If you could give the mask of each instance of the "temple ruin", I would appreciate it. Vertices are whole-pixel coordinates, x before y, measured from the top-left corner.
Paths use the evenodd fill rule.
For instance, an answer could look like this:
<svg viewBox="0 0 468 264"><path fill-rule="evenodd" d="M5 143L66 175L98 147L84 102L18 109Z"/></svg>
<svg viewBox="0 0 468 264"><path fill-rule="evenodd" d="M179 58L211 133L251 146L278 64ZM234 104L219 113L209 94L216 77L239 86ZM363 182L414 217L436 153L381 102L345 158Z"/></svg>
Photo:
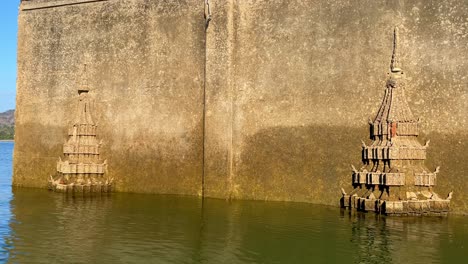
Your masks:
<svg viewBox="0 0 468 264"><path fill-rule="evenodd" d="M341 206L347 208L354 208L360 211L369 211L389 215L445 215L449 210L452 191L445 200L441 198L433 191L436 183L439 166L432 172L424 164L429 141L422 145L417 139L419 132L419 118L415 117L409 107L404 93L405 85L405 76L399 62L398 45L398 28L395 28L394 33L393 51L389 76L386 86L384 97L382 103L374 120L369 120L371 145L362 144L362 160L364 165L358 170L353 166L352 183L354 190L347 194L343 188Z"/></svg>
<svg viewBox="0 0 468 264"><path fill-rule="evenodd" d="M107 161L100 160L100 149L101 143L98 143L96 131L98 126L93 122L91 101L88 94L89 88L85 76L83 84L79 87L78 92L79 97L78 110L76 116L76 120L68 132L69 139L63 146L64 161L61 157L57 163L57 171L55 177L50 176L49 183L49 189L59 192L72 193L105 193L111 191L112 180L105 177L107 166ZM84 70L86 76L86 64Z"/></svg>

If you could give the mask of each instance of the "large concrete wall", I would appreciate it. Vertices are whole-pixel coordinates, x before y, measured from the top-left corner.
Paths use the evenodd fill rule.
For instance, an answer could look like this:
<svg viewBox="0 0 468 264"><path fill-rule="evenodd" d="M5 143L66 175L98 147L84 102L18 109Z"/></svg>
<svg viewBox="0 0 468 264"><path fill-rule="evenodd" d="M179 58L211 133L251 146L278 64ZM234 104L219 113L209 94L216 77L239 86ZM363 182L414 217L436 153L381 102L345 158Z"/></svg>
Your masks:
<svg viewBox="0 0 468 264"><path fill-rule="evenodd" d="M117 191L171 193L201 195L202 170L203 128L204 44L204 5L198 1L163 1L125 0L95 1L89 2L81 0L67 1L33 1L22 2L19 21L17 119L14 161L14 185L38 187L46 186L48 175L54 174L56 161L62 152L62 145L66 139L67 129L74 119L77 105L77 89L81 81L80 71L84 63L88 64L88 75L91 96L95 102L95 118L98 124L98 137L103 139L102 156L109 161L109 175L115 178Z"/></svg>
<svg viewBox="0 0 468 264"><path fill-rule="evenodd" d="M209 0L213 18L205 36L203 25L204 0L180 1L111 0L20 12L17 133L15 152L15 185L42 187L52 172L66 133L66 124L73 114L78 67L87 59L92 68L90 77L106 156L119 191L189 194L200 195L203 183L206 197L298 201L337 205L341 187L351 187L350 164L360 165L360 140L368 138L367 119L375 114L382 98L390 62L393 25L400 25L402 65L408 79L407 94L414 114L422 118L422 140L431 139L427 163L430 168L441 165L437 189L442 195L455 190L453 205L455 211L468 211L465 174L468 170L468 125L466 117L468 109L468 20L468 6L464 0L440 1L391 1L385 0L351 1L287 0L259 1ZM206 104L205 134L203 132L203 100ZM203 86L206 79L206 98L203 97ZM61 0L69 3L81 0Z"/></svg>
<svg viewBox="0 0 468 264"><path fill-rule="evenodd" d="M402 65L408 78L407 95L414 113L422 119L423 139L432 139L428 155L428 165L431 169L441 164L437 190L444 196L453 188L455 194L453 204L455 210L467 210L468 134L468 78L468 6L466 1L374 1L324 1L314 0L232 1L212 0L213 19L207 38L207 103L206 170L205 179L207 196L253 199L302 201L337 205L341 186L350 189L351 173L350 164L360 165L361 139L368 139L368 117L374 117L383 97L392 51L392 29L397 24L400 28Z"/></svg>

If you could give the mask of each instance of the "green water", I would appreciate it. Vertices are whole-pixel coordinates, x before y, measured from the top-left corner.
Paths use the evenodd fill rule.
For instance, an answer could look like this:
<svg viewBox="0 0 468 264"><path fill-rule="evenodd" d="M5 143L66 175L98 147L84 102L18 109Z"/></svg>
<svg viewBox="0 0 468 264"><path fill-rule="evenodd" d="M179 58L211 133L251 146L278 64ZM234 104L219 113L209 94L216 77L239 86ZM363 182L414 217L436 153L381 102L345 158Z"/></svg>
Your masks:
<svg viewBox="0 0 468 264"><path fill-rule="evenodd" d="M68 198L60 194L34 189L11 189L11 147L0 142L0 234L2 238L0 245L0 262L21 263L466 263L468 258L468 222L466 217L452 215L447 218L431 217L409 217L401 218L379 217L372 214L362 214L343 212L339 208L297 203L238 201L229 202L221 200L174 196L128 194L114 193L107 197L81 198Z"/></svg>

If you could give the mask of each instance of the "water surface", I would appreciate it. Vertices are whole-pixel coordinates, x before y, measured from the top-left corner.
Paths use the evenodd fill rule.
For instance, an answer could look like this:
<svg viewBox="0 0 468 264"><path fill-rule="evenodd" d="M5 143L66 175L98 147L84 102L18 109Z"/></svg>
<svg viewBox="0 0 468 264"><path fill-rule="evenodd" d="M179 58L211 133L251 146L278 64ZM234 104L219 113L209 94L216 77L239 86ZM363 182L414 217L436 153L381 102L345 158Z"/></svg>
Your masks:
<svg viewBox="0 0 468 264"><path fill-rule="evenodd" d="M61 194L35 189L11 189L11 159L13 143L0 141L0 250L0 262L21 263L339 263L464 263L468 257L468 222L466 217L452 215L447 218L431 217L409 217L401 218L379 217L374 215L343 212L338 208L299 203L288 203L248 201L228 201L175 196L127 194L114 193L107 197L95 197L91 199L65 197Z"/></svg>

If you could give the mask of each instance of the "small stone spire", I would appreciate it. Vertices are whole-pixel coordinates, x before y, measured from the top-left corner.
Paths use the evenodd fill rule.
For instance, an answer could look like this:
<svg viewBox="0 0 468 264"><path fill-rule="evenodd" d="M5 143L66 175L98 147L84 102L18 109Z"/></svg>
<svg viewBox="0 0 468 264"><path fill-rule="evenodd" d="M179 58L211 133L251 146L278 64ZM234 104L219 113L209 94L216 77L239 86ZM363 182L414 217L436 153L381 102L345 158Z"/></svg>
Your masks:
<svg viewBox="0 0 468 264"><path fill-rule="evenodd" d="M84 64L83 71L81 76L82 80L78 88L78 107L74 124L69 128L67 141L63 146L63 160L61 157L58 162L55 176L50 176L49 181L49 188L57 192L84 193L92 193L111 192L112 180L106 176L107 170L107 161L100 159L100 151L101 143L99 143L97 136L97 126L94 122L92 116L91 100L88 95L89 90L86 64Z"/></svg>
<svg viewBox="0 0 468 264"><path fill-rule="evenodd" d="M84 64L81 79L82 79L81 84L78 89L79 99L79 113L77 116L77 120L74 122L77 124L93 124L94 126L94 122L91 113L91 103L88 97L88 93L90 89L88 83L87 68L87 64Z"/></svg>
<svg viewBox="0 0 468 264"><path fill-rule="evenodd" d="M399 60L398 55L399 57L398 48L398 42L399 38L398 33L398 27L395 27L394 29L393 44L393 50L391 62L391 72L393 73L397 73L402 71L399 64Z"/></svg>

